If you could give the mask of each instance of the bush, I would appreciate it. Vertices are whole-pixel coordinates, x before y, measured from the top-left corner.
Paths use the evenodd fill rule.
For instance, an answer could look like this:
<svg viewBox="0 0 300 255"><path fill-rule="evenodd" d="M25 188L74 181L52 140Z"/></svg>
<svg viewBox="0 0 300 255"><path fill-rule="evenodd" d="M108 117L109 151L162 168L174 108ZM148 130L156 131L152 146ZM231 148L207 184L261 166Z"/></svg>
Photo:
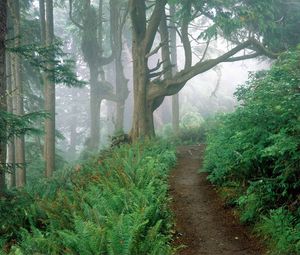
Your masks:
<svg viewBox="0 0 300 255"><path fill-rule="evenodd" d="M74 171L66 173L64 177L53 180L46 185L53 187L45 196L42 192L35 192L35 201L26 212L25 218L30 222L29 226L19 225L17 243L11 248L11 254L125 254L172 254L170 243L172 222L168 206L169 200L167 193L168 186L167 181L168 171L175 161L175 152L168 144L164 143L145 142L140 144L124 145L102 155L95 157L84 163L75 167Z"/></svg>
<svg viewBox="0 0 300 255"><path fill-rule="evenodd" d="M224 115L216 117L216 125L209 131L204 164L204 168L209 174L209 181L226 188L231 183L239 183L243 189L238 189L240 193L236 203L241 210L241 218L243 222L256 223L264 216L264 223L274 220L275 214L270 212L278 212L279 208L288 208L291 215L295 214L293 222L294 227L300 223L300 217L294 213L299 206L300 180L299 166L300 162L300 67L300 47L292 51L285 53L273 66L270 71L252 74L245 86L239 88L236 93L240 105L234 113ZM296 254L296 241L291 243L282 241L281 254ZM290 227L293 231L284 228L282 234L288 236L292 235L299 236L299 228ZM272 240L277 240L271 231L261 228Z"/></svg>
<svg viewBox="0 0 300 255"><path fill-rule="evenodd" d="M265 238L273 249L272 254L277 255L296 255L300 254L300 224L294 216L287 210L281 207L275 210L271 210L268 216L264 216L259 224L258 223L257 229L258 233Z"/></svg>

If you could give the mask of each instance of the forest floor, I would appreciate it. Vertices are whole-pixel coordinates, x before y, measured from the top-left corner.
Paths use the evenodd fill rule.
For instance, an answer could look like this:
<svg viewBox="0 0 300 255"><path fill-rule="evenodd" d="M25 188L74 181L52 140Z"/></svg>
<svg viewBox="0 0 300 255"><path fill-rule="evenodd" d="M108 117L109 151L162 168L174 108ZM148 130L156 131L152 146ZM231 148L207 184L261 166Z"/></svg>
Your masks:
<svg viewBox="0 0 300 255"><path fill-rule="evenodd" d="M199 172L202 162L204 146L182 146L178 148L178 162L170 177L170 191L172 198L172 209L175 215L176 229L175 237L176 235L175 246L182 245L187 246L179 250L178 255L260 255L264 254L259 243L249 232L245 227L239 224L231 209L224 206L224 204L213 185L206 180L207 174Z"/></svg>

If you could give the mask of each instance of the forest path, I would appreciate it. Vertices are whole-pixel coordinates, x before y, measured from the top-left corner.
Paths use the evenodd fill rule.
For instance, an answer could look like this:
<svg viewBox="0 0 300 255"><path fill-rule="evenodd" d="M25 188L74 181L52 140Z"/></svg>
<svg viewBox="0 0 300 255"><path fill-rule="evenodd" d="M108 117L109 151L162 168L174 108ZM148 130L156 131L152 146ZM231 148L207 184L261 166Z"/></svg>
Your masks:
<svg viewBox="0 0 300 255"><path fill-rule="evenodd" d="M170 191L172 198L172 209L175 215L176 227L176 238L175 245L186 245L187 247L180 250L177 255L259 255L263 254L257 241L250 237L245 228L239 224L233 215L231 210L225 208L214 188L206 179L207 175L198 171L202 163L204 145L198 146L182 146L178 148L178 162L170 177Z"/></svg>

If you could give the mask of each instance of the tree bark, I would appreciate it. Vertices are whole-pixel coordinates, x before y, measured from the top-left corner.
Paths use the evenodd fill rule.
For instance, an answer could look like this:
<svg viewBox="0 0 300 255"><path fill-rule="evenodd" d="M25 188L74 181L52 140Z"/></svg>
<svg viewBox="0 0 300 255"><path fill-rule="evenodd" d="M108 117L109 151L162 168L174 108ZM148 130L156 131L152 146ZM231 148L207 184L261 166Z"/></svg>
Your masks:
<svg viewBox="0 0 300 255"><path fill-rule="evenodd" d="M98 150L100 142L100 105L101 103L98 82L98 67L93 65L90 65L89 70L90 68L90 119L91 123L89 148L94 151L94 150Z"/></svg>
<svg viewBox="0 0 300 255"><path fill-rule="evenodd" d="M194 65L192 65L192 57L191 44L189 38L189 24L192 18L188 15L184 15L181 25L181 37L185 54L185 68L170 77L166 71L168 71L166 63L162 62L156 68L149 70L147 63L150 56L157 53L161 46L164 51L165 43L163 39L160 45L150 52L152 48L155 37L158 31L158 27L163 16L166 3L166 0L156 0L154 4L146 8L146 1L136 0L129 0L129 7L132 25L132 43L134 94L134 109L133 122L131 134L133 140L137 140L139 137L150 136L154 134L153 123L153 111L162 103L165 96L171 96L178 93L185 85L187 81L199 74L203 73L224 62L238 61L255 57L259 54L274 57L274 54L264 47L262 43L253 38L249 38L245 41L237 45L230 50L216 58L206 60L202 59ZM250 54L242 56L234 57L234 55L244 49L252 49L256 54ZM153 11L150 17L146 22L146 9ZM190 12L192 2L188 1L186 11ZM164 71L153 72L160 69L163 63ZM166 59L167 54L163 54L162 58Z"/></svg>
<svg viewBox="0 0 300 255"><path fill-rule="evenodd" d="M150 83L150 78L148 66L148 56L152 47L156 33L157 33L161 18L164 11L164 6L166 5L166 1L162 1L156 0L152 14L147 25L146 16L146 5L145 1L137 0L130 0L129 5L130 15L132 23L132 45L133 67L133 77L134 99L133 124L132 125L131 136L134 141L140 138L151 137L155 135L153 117L153 112L155 109L155 104L154 100L148 100L147 96Z"/></svg>
<svg viewBox="0 0 300 255"><path fill-rule="evenodd" d="M16 173L16 187L23 187L26 183L26 179L25 156L25 139L24 135L18 135L15 140L15 159L17 164ZM13 93L15 98L16 104L15 114L18 116L23 116L24 114L23 90L22 79L21 63L21 59L18 54L14 54L14 59L13 57L14 65L14 70L15 90ZM13 7L14 17L13 21L14 25L15 44L16 48L21 46L21 41L20 18L20 11L19 0L14 0L14 3Z"/></svg>
<svg viewBox="0 0 300 255"><path fill-rule="evenodd" d="M46 163L45 174L46 177L51 177L55 169L55 86L53 74L50 71L47 75L45 86L45 111L49 113L50 117L46 119L45 124L45 159ZM54 39L54 33L53 10L53 0L46 0L46 46L52 46ZM48 68L52 71L54 67L52 63L48 63ZM54 54L52 54L53 60L54 58Z"/></svg>
<svg viewBox="0 0 300 255"><path fill-rule="evenodd" d="M153 101L147 101L147 91L149 84L148 72L147 61L144 47L139 46L141 45L136 35L135 34L136 39L133 40L132 52L134 61L133 66L134 80L133 78L134 96L134 101L133 124L131 134L134 141L139 138L152 137L155 135L154 129L153 112Z"/></svg>
<svg viewBox="0 0 300 255"><path fill-rule="evenodd" d="M171 17L170 24L170 44L171 58L171 62L173 66L172 71L172 75L173 75L178 71L177 66L177 41L176 36L177 38L176 26L175 22L173 20L175 17L175 12L176 12L174 4L170 4L170 19ZM172 96L172 124L173 132L176 134L180 133L179 132L179 116L180 118L179 111L179 93L178 93Z"/></svg>
<svg viewBox="0 0 300 255"><path fill-rule="evenodd" d="M125 102L129 94L127 86L128 81L125 77L124 73L124 69L122 61L122 33L124 25L126 20L127 12L123 13L123 17L122 15L121 6L118 0L110 0L111 20L111 27L113 39L113 50L115 54L115 70L116 80L115 78L116 84L116 96L118 100L116 107L116 121L115 130L116 132L123 131L124 127L124 118Z"/></svg>
<svg viewBox="0 0 300 255"><path fill-rule="evenodd" d="M13 83L14 81L13 76L13 71L12 73L13 67L12 62L12 58L10 53L7 53L6 57L6 61L7 89L8 96L7 97L7 112L11 113L15 113L14 107L15 103L14 102L14 96L13 98L14 88ZM8 186L10 187L14 187L16 186L15 165L16 162L15 157L15 140L16 139L12 138L8 141L7 148L7 163L11 165L9 177L9 182Z"/></svg>
<svg viewBox="0 0 300 255"><path fill-rule="evenodd" d="M76 154L77 136L77 130L78 120L77 122L78 109L77 105L73 103L72 109L71 112L71 116L70 131L70 143L68 151L68 156L71 161L74 161L75 157L76 159ZM72 92L72 101L75 102L78 100L77 92L73 89Z"/></svg>
<svg viewBox="0 0 300 255"><path fill-rule="evenodd" d="M7 2L6 0L2 0L1 2L0 0L0 111L6 112L5 111L7 110L6 101L6 65L5 54L6 56L5 40L7 29L6 25L7 23ZM0 142L0 196L5 190L5 175L6 153L6 139L1 139ZM6 128L4 125L4 130L1 130L1 132L5 132Z"/></svg>

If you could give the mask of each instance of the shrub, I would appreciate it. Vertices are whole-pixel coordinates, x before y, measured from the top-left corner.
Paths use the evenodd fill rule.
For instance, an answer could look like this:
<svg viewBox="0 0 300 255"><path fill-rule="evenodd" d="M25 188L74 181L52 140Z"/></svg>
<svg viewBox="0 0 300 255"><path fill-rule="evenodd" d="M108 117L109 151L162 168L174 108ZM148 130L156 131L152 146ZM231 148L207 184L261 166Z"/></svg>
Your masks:
<svg viewBox="0 0 300 255"><path fill-rule="evenodd" d="M248 82L237 90L236 95L240 103L235 112L217 117L215 126L209 131L204 163L204 168L209 174L209 180L218 185L226 187L233 183L239 183L244 191L240 193L236 203L241 211L241 221L249 223L258 223L262 217L261 231L272 240L271 243L279 243L273 247L275 254L291 254L299 254L299 233L300 215L295 213L299 207L300 179L300 118L300 47L294 50L283 54L268 72L259 72L251 75ZM272 224L279 224L280 220L285 220L281 227L282 239L279 238L280 230L271 229ZM279 208L289 208L284 210Z"/></svg>
<svg viewBox="0 0 300 255"><path fill-rule="evenodd" d="M17 243L11 249L11 254L126 254L172 254L172 249L170 245L172 221L168 206L169 199L167 195L168 186L167 181L168 171L175 161L175 152L168 144L164 143L145 142L137 144L121 146L105 153L105 155L96 156L80 165L74 171L66 173L64 178L55 179L46 185L53 187L50 192L44 196L42 191L34 193L35 201L30 207L24 217L29 221L29 226L19 225Z"/></svg>
<svg viewBox="0 0 300 255"><path fill-rule="evenodd" d="M269 242L270 247L272 247L272 254L277 255L295 255L300 254L300 224L294 216L287 210L281 207L275 210L271 210L268 216L263 216L261 221L257 227L257 232Z"/></svg>

